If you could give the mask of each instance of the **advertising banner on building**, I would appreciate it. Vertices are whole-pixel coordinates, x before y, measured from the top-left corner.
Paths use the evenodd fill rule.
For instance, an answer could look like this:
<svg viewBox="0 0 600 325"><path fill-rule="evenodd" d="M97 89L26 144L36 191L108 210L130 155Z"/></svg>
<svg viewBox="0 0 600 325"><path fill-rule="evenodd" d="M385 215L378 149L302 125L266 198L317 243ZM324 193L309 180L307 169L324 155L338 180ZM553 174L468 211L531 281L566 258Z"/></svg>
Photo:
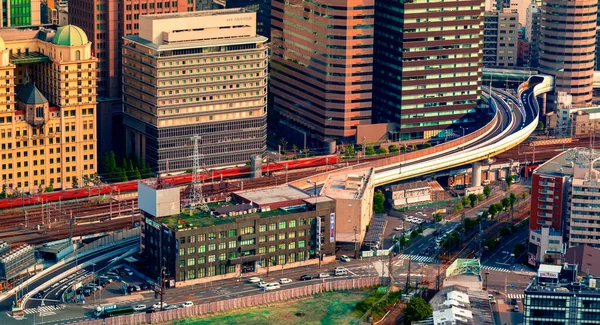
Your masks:
<svg viewBox="0 0 600 325"><path fill-rule="evenodd" d="M318 217L316 219L316 234L315 238L316 246L316 250L319 252L321 249L321 242L320 238L321 232L321 219L322 218Z"/></svg>
<svg viewBox="0 0 600 325"><path fill-rule="evenodd" d="M335 240L335 213L330 213L330 242L334 242Z"/></svg>

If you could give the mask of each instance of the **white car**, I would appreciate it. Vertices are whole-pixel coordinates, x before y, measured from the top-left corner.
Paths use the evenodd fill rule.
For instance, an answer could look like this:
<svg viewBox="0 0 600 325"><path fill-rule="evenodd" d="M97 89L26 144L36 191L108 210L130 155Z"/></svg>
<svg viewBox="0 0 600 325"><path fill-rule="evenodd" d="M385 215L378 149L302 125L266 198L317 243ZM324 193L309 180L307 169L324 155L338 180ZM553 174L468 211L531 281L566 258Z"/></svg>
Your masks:
<svg viewBox="0 0 600 325"><path fill-rule="evenodd" d="M328 273L321 273L317 276L320 278L326 278L330 277L330 274Z"/></svg>
<svg viewBox="0 0 600 325"><path fill-rule="evenodd" d="M267 284L266 282L261 280L257 285L259 288L264 288Z"/></svg>
<svg viewBox="0 0 600 325"><path fill-rule="evenodd" d="M288 278L283 278L279 280L279 283L282 284L288 284L292 282L292 280Z"/></svg>
<svg viewBox="0 0 600 325"><path fill-rule="evenodd" d="M127 275L132 276L133 274L132 270L128 268L124 268L124 271Z"/></svg>
<svg viewBox="0 0 600 325"><path fill-rule="evenodd" d="M276 283L268 283L264 288L265 291L280 289L280 284L275 282Z"/></svg>
<svg viewBox="0 0 600 325"><path fill-rule="evenodd" d="M344 261L345 262L350 262L350 257L346 255L342 255L340 258L340 260Z"/></svg>
<svg viewBox="0 0 600 325"><path fill-rule="evenodd" d="M403 227L402 226L398 226L394 228L396 232L397 231L402 231L403 229Z"/></svg>
<svg viewBox="0 0 600 325"><path fill-rule="evenodd" d="M154 306L151 306L155 309L157 309L161 308L161 303L159 302L156 303L152 305ZM163 302L162 305L163 308L167 307L168 305L167 303Z"/></svg>
<svg viewBox="0 0 600 325"><path fill-rule="evenodd" d="M247 282L250 283L257 283L262 281L261 278L257 277L252 277L248 279Z"/></svg>
<svg viewBox="0 0 600 325"><path fill-rule="evenodd" d="M146 305L142 304L138 305L137 305L133 307L134 311L141 311L146 309L147 307Z"/></svg>
<svg viewBox="0 0 600 325"><path fill-rule="evenodd" d="M192 301L187 301L183 303L182 306L184 308L188 308L193 306L194 305Z"/></svg>

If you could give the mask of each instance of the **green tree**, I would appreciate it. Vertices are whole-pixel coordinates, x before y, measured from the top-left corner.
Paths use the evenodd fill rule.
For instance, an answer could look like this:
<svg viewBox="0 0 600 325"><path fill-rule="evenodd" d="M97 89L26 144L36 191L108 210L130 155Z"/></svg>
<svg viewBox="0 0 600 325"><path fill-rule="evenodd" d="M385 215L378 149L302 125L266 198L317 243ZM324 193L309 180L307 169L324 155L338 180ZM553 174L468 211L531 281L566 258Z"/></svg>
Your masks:
<svg viewBox="0 0 600 325"><path fill-rule="evenodd" d="M7 188L6 184L3 184L2 187L2 191L0 193L0 198L6 198L7 196L6 188Z"/></svg>
<svg viewBox="0 0 600 325"><path fill-rule="evenodd" d="M133 163L134 162L130 159L127 160L127 165L126 174L128 179L131 180L135 179L134 176L135 171Z"/></svg>
<svg viewBox="0 0 600 325"><path fill-rule="evenodd" d="M77 188L79 186L78 181L78 180L77 176L73 176L72 178L72 182L71 184L72 188Z"/></svg>
<svg viewBox="0 0 600 325"><path fill-rule="evenodd" d="M115 172L116 178L115 176L115 181L118 182L123 182L128 181L127 175L125 170L121 168L117 168L117 169Z"/></svg>
<svg viewBox="0 0 600 325"><path fill-rule="evenodd" d="M406 148L407 147L403 146L399 148L401 153L405 153L406 152Z"/></svg>
<svg viewBox="0 0 600 325"><path fill-rule="evenodd" d="M293 144L292 147L293 153L294 151L294 156L297 155L299 147L298 149L298 146L295 144Z"/></svg>
<svg viewBox="0 0 600 325"><path fill-rule="evenodd" d="M138 167L135 167L134 172L134 178L132 179L142 179L141 176L141 175L140 171Z"/></svg>
<svg viewBox="0 0 600 325"><path fill-rule="evenodd" d="M489 212L487 211L483 211L483 212L478 218L478 220L484 220L488 218L489 214Z"/></svg>
<svg viewBox="0 0 600 325"><path fill-rule="evenodd" d="M401 235L399 242L400 247L404 247L406 245L407 241L406 237L403 235Z"/></svg>
<svg viewBox="0 0 600 325"><path fill-rule="evenodd" d="M470 201L469 197L465 196L463 196L461 200L461 202L464 208L465 207L469 205L471 201Z"/></svg>
<svg viewBox="0 0 600 325"><path fill-rule="evenodd" d="M345 146L345 150L346 154L347 155L351 157L355 156L356 154L354 146L351 144L349 144Z"/></svg>
<svg viewBox="0 0 600 325"><path fill-rule="evenodd" d="M395 153L399 152L399 148L395 145L390 145L388 148L389 153Z"/></svg>
<svg viewBox="0 0 600 325"><path fill-rule="evenodd" d="M440 213L436 213L435 215L434 213L434 218L435 222L441 222L442 220L442 215Z"/></svg>
<svg viewBox="0 0 600 325"><path fill-rule="evenodd" d="M382 213L385 211L384 204L385 198L383 193L381 190L377 190L374 194L373 201L373 210L377 213Z"/></svg>
<svg viewBox="0 0 600 325"><path fill-rule="evenodd" d="M510 175L506 177L507 188L508 187L509 189L514 182L514 176Z"/></svg>
<svg viewBox="0 0 600 325"><path fill-rule="evenodd" d="M387 150L383 147L379 147L376 151L377 156L378 155L382 155L387 154Z"/></svg>
<svg viewBox="0 0 600 325"><path fill-rule="evenodd" d="M410 234L411 238L416 238L418 235L419 234L417 230L413 230Z"/></svg>
<svg viewBox="0 0 600 325"><path fill-rule="evenodd" d="M488 209L488 212L492 219L493 219L498 212L496 204L492 204Z"/></svg>
<svg viewBox="0 0 600 325"><path fill-rule="evenodd" d="M523 192L521 196L523 198L521 199L526 199L528 195L528 193L527 192Z"/></svg>
<svg viewBox="0 0 600 325"><path fill-rule="evenodd" d="M488 199L490 197L491 193L491 189L488 185L484 186L483 191L484 196L485 194L486 199Z"/></svg>
<svg viewBox="0 0 600 325"><path fill-rule="evenodd" d="M483 194L477 194L477 201L479 202L483 202L485 198Z"/></svg>
<svg viewBox="0 0 600 325"><path fill-rule="evenodd" d="M428 148L432 147L432 144L428 142L426 142L423 144L423 148Z"/></svg>
<svg viewBox="0 0 600 325"><path fill-rule="evenodd" d="M474 208L476 206L477 200L477 195L473 193L472 193L467 197L472 208Z"/></svg>
<svg viewBox="0 0 600 325"><path fill-rule="evenodd" d="M453 210L454 213L456 213L462 210L463 209L463 205L461 203L457 203L459 204L454 205Z"/></svg>
<svg viewBox="0 0 600 325"><path fill-rule="evenodd" d="M141 179L144 179L152 177L152 172L150 167L149 164L147 164L143 158L140 161L140 173Z"/></svg>
<svg viewBox="0 0 600 325"><path fill-rule="evenodd" d="M476 223L475 221L469 218L466 218L463 222L464 227L466 232L469 232L474 226L475 228Z"/></svg>
<svg viewBox="0 0 600 325"><path fill-rule="evenodd" d="M482 242L482 246L485 247L486 247L490 250L491 250L495 249L498 244L499 243L492 238L489 238Z"/></svg>
<svg viewBox="0 0 600 325"><path fill-rule="evenodd" d="M367 156L371 156L375 154L375 150L374 150L373 146L366 146L365 149L365 153Z"/></svg>
<svg viewBox="0 0 600 325"><path fill-rule="evenodd" d="M52 180L51 179L49 186L46 187L45 192L52 192L54 191L53 184L54 186L54 181Z"/></svg>
<svg viewBox="0 0 600 325"><path fill-rule="evenodd" d="M513 193L510 193L509 199L510 201L510 205L511 209L514 209L514 202L515 204L518 200L517 196Z"/></svg>
<svg viewBox="0 0 600 325"><path fill-rule="evenodd" d="M537 130L541 131L544 130L545 125L544 124L542 121L539 121L537 126Z"/></svg>
<svg viewBox="0 0 600 325"><path fill-rule="evenodd" d="M512 253L516 256L514 257L519 257L525 250L525 245L521 244L523 243L517 243L513 248Z"/></svg>
<svg viewBox="0 0 600 325"><path fill-rule="evenodd" d="M501 204L504 210L508 210L507 209L510 205L510 199L507 197L505 197L501 200Z"/></svg>

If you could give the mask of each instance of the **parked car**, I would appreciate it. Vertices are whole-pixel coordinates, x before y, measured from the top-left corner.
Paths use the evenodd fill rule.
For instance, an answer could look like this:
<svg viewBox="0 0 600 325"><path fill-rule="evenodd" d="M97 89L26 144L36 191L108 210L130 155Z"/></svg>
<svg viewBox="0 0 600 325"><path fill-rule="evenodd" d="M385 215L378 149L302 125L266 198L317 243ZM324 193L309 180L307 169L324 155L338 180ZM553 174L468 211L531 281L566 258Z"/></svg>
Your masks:
<svg viewBox="0 0 600 325"><path fill-rule="evenodd" d="M188 308L193 306L194 305L192 301L187 301L183 303L182 306L184 308Z"/></svg>
<svg viewBox="0 0 600 325"><path fill-rule="evenodd" d="M342 255L340 258L340 260L344 261L345 262L350 262L350 257L346 255Z"/></svg>
<svg viewBox="0 0 600 325"><path fill-rule="evenodd" d="M403 229L403 227L402 226L398 226L393 229L396 231L402 231Z"/></svg>
<svg viewBox="0 0 600 325"><path fill-rule="evenodd" d="M137 291L141 291L142 290L140 286L134 286L136 292Z"/></svg>
<svg viewBox="0 0 600 325"><path fill-rule="evenodd" d="M145 310L147 307L146 305L142 304L138 305L137 305L133 307L134 311L136 311L136 312Z"/></svg>
<svg viewBox="0 0 600 325"><path fill-rule="evenodd" d="M282 284L287 284L292 282L292 280L288 278L283 278L279 280L279 283Z"/></svg>
<svg viewBox="0 0 600 325"><path fill-rule="evenodd" d="M124 268L124 272L129 276L132 276L133 275L133 271L132 270L128 268Z"/></svg>
<svg viewBox="0 0 600 325"><path fill-rule="evenodd" d="M149 285L145 283L142 283L144 284L140 284L142 285L140 286L143 291L148 290L149 290Z"/></svg>
<svg viewBox="0 0 600 325"><path fill-rule="evenodd" d="M250 283L257 283L262 281L261 278L257 277L252 277L248 279L247 282Z"/></svg>
<svg viewBox="0 0 600 325"><path fill-rule="evenodd" d="M314 279L313 278L313 277L309 275L302 275L300 278L300 280L305 281Z"/></svg>
<svg viewBox="0 0 600 325"><path fill-rule="evenodd" d="M513 308L513 311L518 312L520 312L520 306L519 305L515 305Z"/></svg>
<svg viewBox="0 0 600 325"><path fill-rule="evenodd" d="M320 278L325 278L330 277L330 274L328 273L321 273L317 276Z"/></svg>

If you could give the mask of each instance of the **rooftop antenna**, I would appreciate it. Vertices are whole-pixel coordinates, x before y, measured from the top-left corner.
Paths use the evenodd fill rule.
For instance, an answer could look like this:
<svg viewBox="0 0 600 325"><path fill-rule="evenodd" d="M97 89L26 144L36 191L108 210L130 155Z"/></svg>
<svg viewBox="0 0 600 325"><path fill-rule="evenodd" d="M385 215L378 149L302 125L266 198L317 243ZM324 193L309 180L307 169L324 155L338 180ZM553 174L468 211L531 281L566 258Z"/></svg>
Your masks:
<svg viewBox="0 0 600 325"><path fill-rule="evenodd" d="M191 139L193 143L193 175L191 187L190 200L190 216L197 207L205 211L209 210L207 206L204 202L203 199L201 179L200 170L200 160L199 143L201 140L201 136L195 134Z"/></svg>

